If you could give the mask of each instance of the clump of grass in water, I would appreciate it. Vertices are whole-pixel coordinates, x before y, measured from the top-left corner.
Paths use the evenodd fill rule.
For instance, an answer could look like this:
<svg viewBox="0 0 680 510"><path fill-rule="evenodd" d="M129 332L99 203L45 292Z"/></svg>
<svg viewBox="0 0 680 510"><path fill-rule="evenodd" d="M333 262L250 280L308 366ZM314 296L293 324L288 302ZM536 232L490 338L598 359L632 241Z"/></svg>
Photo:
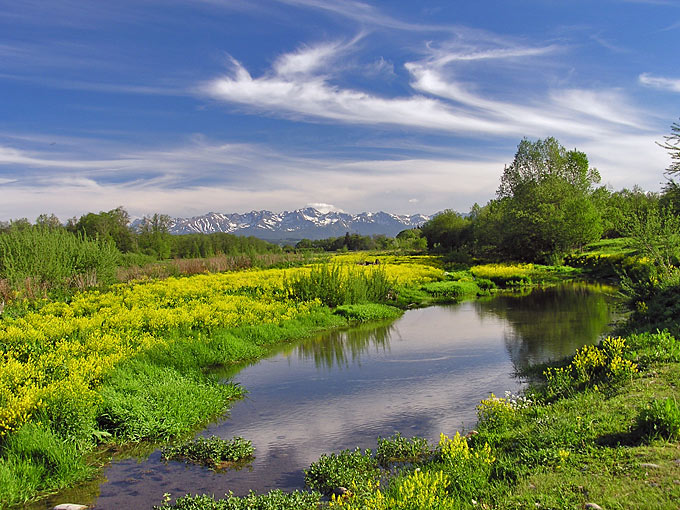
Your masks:
<svg viewBox="0 0 680 510"><path fill-rule="evenodd" d="M225 440L216 436L212 436L207 439L202 437L180 444L163 448L162 453L164 460L183 460L207 466L216 469L224 469L232 466L238 462L253 459L254 448L252 442L241 437L235 437L230 440Z"/></svg>
<svg viewBox="0 0 680 510"><path fill-rule="evenodd" d="M319 491L326 494L330 494L340 487L347 487L360 488L367 487L371 481L376 480L380 474L377 461L371 454L370 450L361 451L358 447L356 450L344 450L338 453L322 454L318 461L312 464L305 472L305 481L312 490Z"/></svg>
<svg viewBox="0 0 680 510"><path fill-rule="evenodd" d="M381 466L386 467L391 463L400 462L409 462L414 463L426 460L431 454L429 442L424 438L419 437L405 438L398 432L388 438L378 438L377 443L376 457Z"/></svg>

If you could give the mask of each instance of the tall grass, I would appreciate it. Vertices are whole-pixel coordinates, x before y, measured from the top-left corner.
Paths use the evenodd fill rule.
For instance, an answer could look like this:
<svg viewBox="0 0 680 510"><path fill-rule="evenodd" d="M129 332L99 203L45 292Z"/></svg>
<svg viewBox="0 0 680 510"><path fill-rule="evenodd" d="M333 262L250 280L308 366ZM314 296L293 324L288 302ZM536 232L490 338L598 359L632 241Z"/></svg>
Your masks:
<svg viewBox="0 0 680 510"><path fill-rule="evenodd" d="M330 264L321 264L313 267L308 274L300 274L291 279L284 279L284 292L287 297L301 301L310 301L318 298L323 304L332 307L348 304L354 304L386 301L391 295L393 284L382 267L376 268L355 268L346 265Z"/></svg>
<svg viewBox="0 0 680 510"><path fill-rule="evenodd" d="M0 234L0 278L5 280L14 293L22 297L33 298L45 297L50 291L66 291L70 289L82 289L114 282L119 253L113 242L90 239L84 236L75 235L62 229L50 229L37 227L22 229L11 229L7 232Z"/></svg>

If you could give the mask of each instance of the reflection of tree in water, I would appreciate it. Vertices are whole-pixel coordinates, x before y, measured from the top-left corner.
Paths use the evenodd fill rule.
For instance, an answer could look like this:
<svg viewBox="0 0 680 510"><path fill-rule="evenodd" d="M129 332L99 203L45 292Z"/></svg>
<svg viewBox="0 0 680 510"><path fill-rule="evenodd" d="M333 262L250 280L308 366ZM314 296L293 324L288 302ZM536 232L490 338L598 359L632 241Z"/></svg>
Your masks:
<svg viewBox="0 0 680 510"><path fill-rule="evenodd" d="M603 293L600 287L583 283L538 289L525 296L500 296L487 301L479 301L474 304L481 318L492 316L506 320L509 324L505 334L506 347L516 370L520 370L530 364L563 358L572 354L583 345L597 343L600 337L607 329L610 319L610 306L612 298Z"/></svg>
<svg viewBox="0 0 680 510"><path fill-rule="evenodd" d="M313 358L317 368L323 367L328 368L347 366L351 363L359 363L361 355L373 348L377 351L389 351L389 343L393 328L393 321L383 323L358 326L347 330L331 332L302 343L295 347L299 358L305 360Z"/></svg>

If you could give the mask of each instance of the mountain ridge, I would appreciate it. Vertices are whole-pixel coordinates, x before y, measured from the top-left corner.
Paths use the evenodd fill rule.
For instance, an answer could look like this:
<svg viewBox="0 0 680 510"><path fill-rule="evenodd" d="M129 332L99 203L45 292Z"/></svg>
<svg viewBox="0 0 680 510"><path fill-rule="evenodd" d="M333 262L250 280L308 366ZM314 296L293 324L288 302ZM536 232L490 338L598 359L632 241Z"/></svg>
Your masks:
<svg viewBox="0 0 680 510"><path fill-rule="evenodd" d="M406 215L398 215L382 211L353 214L337 211L322 212L312 206L299 209L277 213L266 210L254 210L243 214L210 212L203 215L186 218L171 218L169 232L173 234L211 233L220 232L256 237L272 241L280 240L321 239L340 236L346 233L365 235L375 235L382 234L393 238L402 230L419 227L431 217L422 214Z"/></svg>

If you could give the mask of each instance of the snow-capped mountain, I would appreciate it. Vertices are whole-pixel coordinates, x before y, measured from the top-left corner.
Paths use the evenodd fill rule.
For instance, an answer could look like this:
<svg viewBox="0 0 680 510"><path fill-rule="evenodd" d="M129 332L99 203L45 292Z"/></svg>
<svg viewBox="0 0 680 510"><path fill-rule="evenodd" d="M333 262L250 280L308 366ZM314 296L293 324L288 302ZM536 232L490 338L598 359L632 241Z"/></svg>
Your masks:
<svg viewBox="0 0 680 510"><path fill-rule="evenodd" d="M174 234L205 233L223 232L247 236L253 236L268 240L280 240L321 239L340 236L348 232L363 235L383 234L392 237L405 229L421 226L430 218L424 215L397 215L384 212L370 213L365 212L357 215L335 211L324 213L311 207L290 211L275 213L268 211L253 211L243 214L234 213L228 214L211 212L204 215L190 218L174 218L170 224L170 232Z"/></svg>

